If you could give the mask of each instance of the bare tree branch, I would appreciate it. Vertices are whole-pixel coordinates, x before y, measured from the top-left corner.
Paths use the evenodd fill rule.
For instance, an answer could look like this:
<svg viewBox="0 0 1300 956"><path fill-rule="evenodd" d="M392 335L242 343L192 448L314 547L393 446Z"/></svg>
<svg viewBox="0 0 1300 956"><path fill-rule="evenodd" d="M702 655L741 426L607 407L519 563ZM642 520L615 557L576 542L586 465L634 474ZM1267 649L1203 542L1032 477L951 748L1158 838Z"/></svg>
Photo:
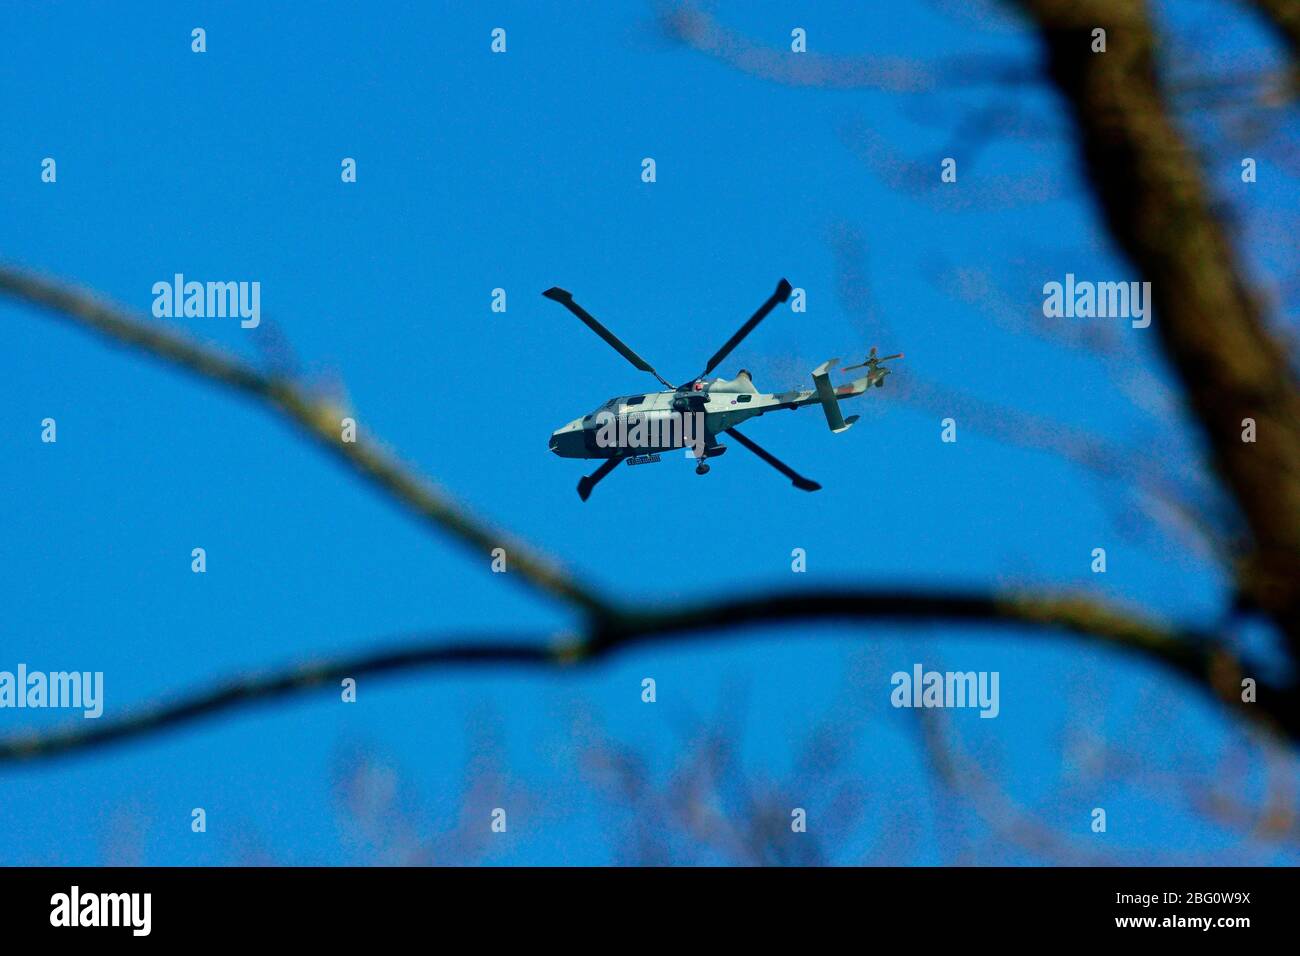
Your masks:
<svg viewBox="0 0 1300 956"><path fill-rule="evenodd" d="M259 703L265 703L328 686L337 691L343 678L381 675L429 667L451 667L471 664L532 665L555 663L565 658L563 649L550 649L543 640L494 642L490 639L468 637L418 643L404 648L374 652L327 662L313 663L261 676L234 680L211 689L181 698L178 702L154 706L116 720L99 720L47 734L19 734L0 739L0 762L52 756L114 744L197 721L221 713Z"/></svg>
<svg viewBox="0 0 1300 956"><path fill-rule="evenodd" d="M486 560L494 548L506 548L513 573L537 589L596 616L610 612L608 604L558 566L505 533L491 528L360 432L354 442L342 441L341 419L347 412L328 401L312 396L288 378L269 375L213 347L195 342L155 324L139 321L127 311L85 291L0 264L0 292L45 309L81 328L96 332L113 343L134 349L206 380L241 393L274 410L382 491L428 524L445 533Z"/></svg>
<svg viewBox="0 0 1300 956"><path fill-rule="evenodd" d="M1152 285L1156 331L1210 448L1216 470L1231 492L1253 536L1253 551L1236 570L1240 600L1269 614L1288 638L1294 658L1300 657L1300 399L1283 348L1270 336L1206 188L1200 167L1169 115L1155 66L1156 42L1143 5L1137 0L1020 0L1037 23L1047 52L1047 69L1074 116L1083 162L1113 237ZM1106 52L1092 53L1092 31L1099 27L1107 30ZM1242 441L1243 421L1255 421L1257 441Z"/></svg>
<svg viewBox="0 0 1300 956"><path fill-rule="evenodd" d="M668 5L660 14L661 26L669 36L700 52L716 57L743 71L791 86L818 87L844 90L877 89L895 92L916 92L931 89L936 85L937 79L926 66L918 62L897 57L877 56L834 57L811 53L792 58L779 49L760 45L740 34L727 29L709 14L690 3Z"/></svg>
<svg viewBox="0 0 1300 956"><path fill-rule="evenodd" d="M502 641L488 636L451 641L432 637L413 639L403 647L298 667L261 677L239 680L113 721L97 722L45 735L29 734L0 739L0 762L56 756L146 736L223 712L328 686L335 691L343 678L391 674L419 669L482 664L551 667L591 662L643 645L708 639L726 633L750 633L754 628L792 622L883 622L912 625L950 623L1017 628L1033 633L1065 632L1093 640L1102 646L1133 653L1177 673L1238 714L1294 739L1300 739L1300 711L1294 693L1259 681L1259 703L1242 704L1240 697L1241 668L1232 652L1202 631L1173 629L1135 614L1084 597L931 590L820 589L779 592L662 610L630 609L599 620L585 637L551 641L539 636Z"/></svg>
<svg viewBox="0 0 1300 956"><path fill-rule="evenodd" d="M1300 4L1292 0L1247 0L1261 14L1287 46L1292 60L1292 76L1295 89L1300 93Z"/></svg>

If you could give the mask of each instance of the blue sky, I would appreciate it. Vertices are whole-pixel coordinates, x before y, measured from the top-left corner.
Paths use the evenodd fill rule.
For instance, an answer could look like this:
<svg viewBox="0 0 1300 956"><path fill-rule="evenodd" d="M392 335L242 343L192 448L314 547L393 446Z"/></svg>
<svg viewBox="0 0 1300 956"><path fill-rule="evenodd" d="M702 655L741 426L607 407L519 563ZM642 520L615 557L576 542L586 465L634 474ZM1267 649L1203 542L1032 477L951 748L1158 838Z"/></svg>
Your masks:
<svg viewBox="0 0 1300 956"><path fill-rule="evenodd" d="M1163 538L1135 540L1116 529L1115 488L1053 455L993 439L959 415L959 442L940 443L939 415L895 396L907 375L1105 437L1152 459L1187 460L1176 423L1138 411L1092 355L998 327L935 281L946 268L993 270L1033 309L1035 289L1069 271L1102 279L1136 279L1110 249L1077 178L1068 140L994 142L961 168L959 186L979 197L982 177L1058 176L1066 186L1049 202L952 212L890 186L850 147L855 123L935 170L962 111L1013 102L1051 119L1055 103L1041 88L949 87L924 96L792 87L747 74L665 37L648 3L583 5L562 16L537 4L419 4L387 9L236 3L22 5L7 9L0 84L10 92L0 163L0 257L96 288L147 317L153 283L173 276L261 282L263 327L247 331L228 319L152 319L262 362L274 327L310 378L343 388L360 425L485 518L546 549L596 587L665 606L686 597L852 582L1076 587L1194 622L1215 614L1224 594L1220 575ZM1228 728L1200 699L1153 668L1069 642L963 628L934 633L868 626L768 628L752 638L638 650L591 671L568 674L457 672L364 683L354 706L327 692L84 757L0 770L0 864L110 863L131 843L139 863L233 863L255 852L285 863L368 862L350 838L330 781L356 750L397 769L420 825L435 833L455 824L474 728L492 728L492 756L510 771L487 805L523 808L482 858L499 863L615 862L617 812L578 781L577 711L647 758L652 778L671 773L685 724L730 714L749 770L811 803L795 768L800 745L838 699L857 717L833 725L853 750L845 775L867 783L867 822L834 856L852 862L890 821L889 806L916 807L916 845L900 862L944 862L956 827L987 828L966 808L942 818L925 797L934 782L917 752L914 716L888 707L889 673L915 664L1002 673L999 719L953 718L972 751L996 755L1007 789L1087 850L1090 807L1110 808L1109 847L1267 862L1296 861L1116 784L1050 803L1076 691L1111 708L1096 733L1142 726L1161 691L1177 702L1180 727L1147 743L1173 773L1193 769L1174 738L1220 745ZM0 498L1 666L105 671L108 715L235 674L366 648L417 631L555 632L573 619L414 523L260 409L12 303L0 300ZM833 437L815 409L753 423L746 433L825 487L806 496L739 449L700 479L683 459L614 473L584 505L573 491L584 466L546 452L549 431L605 400L652 384L539 292L560 284L674 382L692 375L784 276L809 295L806 314L779 310L718 371L749 367L763 390L806 387L812 366L874 346L907 353L888 386L860 400L858 427ZM981 53L1031 67L1036 48L1013 27L981 32L924 4L719 4L724 24L777 49L802 25L816 54L880 53L924 60ZM869 308L843 301L834 237L850 227L862 237ZM1107 322L1161 380L1150 333ZM0 711L0 732L55 724L62 714ZM1257 203L1294 202L1295 191L1263 180ZM1030 862L996 843L981 862ZM1089 573L1090 551L1107 547L1108 574ZM39 422L57 418L58 444L39 443ZM190 808L208 810L208 833L190 833ZM643 676L658 680L659 703L639 701ZM191 574L190 550L207 548L209 572ZM492 55L489 32L507 29L508 53ZM342 158L357 159L358 182L340 182ZM39 181L45 156L57 159L58 183ZM207 29L207 53L190 52L193 27ZM794 547L808 551L806 575L789 570ZM639 178L645 156L657 160L657 183ZM1251 50L1261 39L1244 30L1227 42ZM509 296L504 315L489 310L495 287Z"/></svg>

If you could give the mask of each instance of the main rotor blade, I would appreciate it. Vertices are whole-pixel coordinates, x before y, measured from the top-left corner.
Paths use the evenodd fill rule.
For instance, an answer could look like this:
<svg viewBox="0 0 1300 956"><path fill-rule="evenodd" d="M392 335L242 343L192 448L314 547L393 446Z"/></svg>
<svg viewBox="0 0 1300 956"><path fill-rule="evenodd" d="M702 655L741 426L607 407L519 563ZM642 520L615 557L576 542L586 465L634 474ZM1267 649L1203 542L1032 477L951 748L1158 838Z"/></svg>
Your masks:
<svg viewBox="0 0 1300 956"><path fill-rule="evenodd" d="M793 288L784 277L779 283L776 290L738 331L713 355L699 378L707 376L775 307L779 303L787 301Z"/></svg>
<svg viewBox="0 0 1300 956"><path fill-rule="evenodd" d="M542 293L546 297L563 305L639 370L649 372L670 390L676 387L666 381L652 366L626 345L582 307L576 303L569 291L554 287Z"/></svg>
<svg viewBox="0 0 1300 956"><path fill-rule="evenodd" d="M793 485L801 490L810 491L820 490L822 486L816 482L802 476L757 444L740 433L734 428L727 428L726 433L770 465L792 480Z"/></svg>
<svg viewBox="0 0 1300 956"><path fill-rule="evenodd" d="M591 475L583 477L578 484L578 492L582 501L587 501L593 489L603 479L618 465L623 461L625 456L616 456L606 460Z"/></svg>

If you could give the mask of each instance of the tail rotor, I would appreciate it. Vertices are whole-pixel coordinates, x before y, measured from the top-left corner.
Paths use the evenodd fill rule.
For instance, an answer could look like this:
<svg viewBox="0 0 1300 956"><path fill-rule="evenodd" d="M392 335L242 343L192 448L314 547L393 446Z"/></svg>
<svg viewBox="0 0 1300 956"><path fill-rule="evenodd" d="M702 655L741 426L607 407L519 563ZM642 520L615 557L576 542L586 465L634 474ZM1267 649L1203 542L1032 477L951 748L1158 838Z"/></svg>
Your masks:
<svg viewBox="0 0 1300 956"><path fill-rule="evenodd" d="M878 352L876 347L872 346L864 362L857 365L849 366L842 369L842 371L849 371L865 367L869 369L869 373L874 373L879 369L880 363L896 359L903 359L904 353L898 353L886 356L878 356Z"/></svg>

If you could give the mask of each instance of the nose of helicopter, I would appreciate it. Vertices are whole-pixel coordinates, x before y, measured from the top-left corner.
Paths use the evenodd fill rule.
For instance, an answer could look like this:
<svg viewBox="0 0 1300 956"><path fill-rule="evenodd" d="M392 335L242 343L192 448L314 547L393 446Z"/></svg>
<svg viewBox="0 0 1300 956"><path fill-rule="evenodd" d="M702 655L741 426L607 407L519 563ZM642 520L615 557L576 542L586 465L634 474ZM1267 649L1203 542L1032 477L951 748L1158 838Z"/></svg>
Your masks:
<svg viewBox="0 0 1300 956"><path fill-rule="evenodd" d="M576 419L553 432L550 438L549 447L551 451L561 457L582 458L585 452L585 439L582 419Z"/></svg>

